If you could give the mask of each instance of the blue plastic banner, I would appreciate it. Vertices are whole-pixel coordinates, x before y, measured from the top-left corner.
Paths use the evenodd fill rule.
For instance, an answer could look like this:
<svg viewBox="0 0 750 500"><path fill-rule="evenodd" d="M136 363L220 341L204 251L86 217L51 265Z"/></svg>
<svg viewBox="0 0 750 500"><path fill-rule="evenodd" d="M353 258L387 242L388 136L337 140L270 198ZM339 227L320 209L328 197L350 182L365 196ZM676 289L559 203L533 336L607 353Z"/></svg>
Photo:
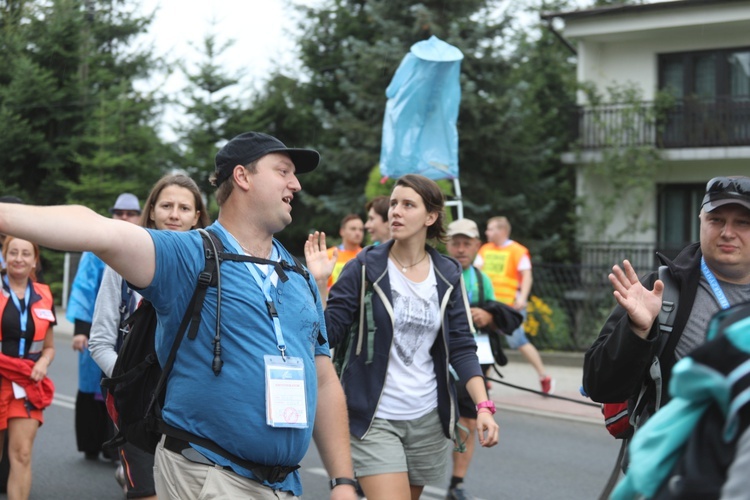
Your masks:
<svg viewBox="0 0 750 500"><path fill-rule="evenodd" d="M380 170L383 177L397 178L408 173L419 173L434 180L443 179L453 179L458 177L458 134L456 125L461 95L460 82L460 65L464 54L457 48L433 36L412 46L409 53L405 56L386 90L387 101L383 126L380 162Z"/></svg>

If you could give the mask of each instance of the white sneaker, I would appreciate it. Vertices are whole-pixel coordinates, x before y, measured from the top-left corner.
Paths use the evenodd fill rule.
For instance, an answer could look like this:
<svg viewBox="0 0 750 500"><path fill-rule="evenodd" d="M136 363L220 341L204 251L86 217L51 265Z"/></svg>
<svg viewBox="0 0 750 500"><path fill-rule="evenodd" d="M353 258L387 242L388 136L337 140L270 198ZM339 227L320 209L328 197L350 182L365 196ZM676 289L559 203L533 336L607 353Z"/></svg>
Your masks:
<svg viewBox="0 0 750 500"><path fill-rule="evenodd" d="M124 470L124 466L120 462L115 471L115 478L118 483L122 488L124 493L127 493L127 487L125 474Z"/></svg>

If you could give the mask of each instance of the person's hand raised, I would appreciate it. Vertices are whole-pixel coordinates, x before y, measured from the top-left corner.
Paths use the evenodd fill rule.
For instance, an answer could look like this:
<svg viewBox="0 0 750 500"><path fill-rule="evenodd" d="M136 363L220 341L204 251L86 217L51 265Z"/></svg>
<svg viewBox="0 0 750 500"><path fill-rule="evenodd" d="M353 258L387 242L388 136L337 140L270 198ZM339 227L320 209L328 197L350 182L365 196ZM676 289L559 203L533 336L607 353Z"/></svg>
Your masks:
<svg viewBox="0 0 750 500"><path fill-rule="evenodd" d="M318 283L322 282L326 282L333 271L338 255L338 249L334 248L333 254L330 259L327 254L327 250L324 232L316 231L308 236L308 240L305 243L304 250L306 265L310 272Z"/></svg>
<svg viewBox="0 0 750 500"><path fill-rule="evenodd" d="M659 313L662 303L664 284L659 280L655 281L653 290L648 290L641 284L635 271L628 260L624 260L622 269L617 265L613 266L612 273L608 274L608 279L612 283L614 290L613 294L618 303L628 314L632 329L636 334L645 339Z"/></svg>

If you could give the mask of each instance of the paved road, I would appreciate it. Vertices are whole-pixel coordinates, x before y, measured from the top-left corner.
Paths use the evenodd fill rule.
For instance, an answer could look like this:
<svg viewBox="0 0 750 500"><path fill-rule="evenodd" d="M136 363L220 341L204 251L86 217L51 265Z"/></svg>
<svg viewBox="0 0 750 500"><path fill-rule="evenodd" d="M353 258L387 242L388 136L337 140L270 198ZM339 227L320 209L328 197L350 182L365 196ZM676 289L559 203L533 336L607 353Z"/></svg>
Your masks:
<svg viewBox="0 0 750 500"><path fill-rule="evenodd" d="M498 416L501 427L501 442L497 447L478 451L466 482L473 494L482 499L536 500L540 499L573 500L596 498L615 460L618 443L608 435L601 424L601 416L597 409L564 401L558 401L494 384L491 394L500 409ZM55 402L45 413L46 422L39 432L34 451L34 479L31 499L56 499L103 500L123 498L113 478L114 466L104 462L94 463L86 461L76 450L73 421L77 371L77 358L70 348L70 327L63 322L56 330L57 356L50 373L57 386ZM302 463L302 475L306 499L328 499L326 475L316 451L313 446ZM576 396L580 382L579 360L548 356L549 372L558 380L558 394ZM522 361L511 355L511 363L501 370L505 381L536 389L536 374ZM424 499L444 499L449 470L444 484L428 485L423 495Z"/></svg>

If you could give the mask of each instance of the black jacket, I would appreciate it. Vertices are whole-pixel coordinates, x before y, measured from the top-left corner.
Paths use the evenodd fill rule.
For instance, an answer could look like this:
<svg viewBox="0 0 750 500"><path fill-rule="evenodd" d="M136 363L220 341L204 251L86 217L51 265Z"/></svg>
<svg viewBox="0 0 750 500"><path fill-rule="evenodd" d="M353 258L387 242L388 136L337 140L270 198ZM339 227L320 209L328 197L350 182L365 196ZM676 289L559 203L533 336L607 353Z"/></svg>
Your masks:
<svg viewBox="0 0 750 500"><path fill-rule="evenodd" d="M592 400L603 403L617 403L636 398L644 381L650 380L649 368L658 350L660 334L658 320L654 322L647 338L643 340L631 330L628 317L624 309L618 305L610 315L595 341L585 354L583 376L583 388ZM699 243L694 243L683 249L673 262L660 255L659 257L669 269L675 284L680 290L677 310L672 332L659 359L663 380L662 405L669 400L668 390L670 375L675 361L675 347L685 327L693 306L701 274L700 263L702 254ZM658 275L654 272L646 276L642 282L648 289L652 289Z"/></svg>
<svg viewBox="0 0 750 500"><path fill-rule="evenodd" d="M367 433L374 417L384 386L393 336L392 293L387 269L388 253L392 245L393 241L376 246L365 247L355 258L348 262L330 292L325 312L326 327L330 347L337 348L353 330L353 337L348 346L348 359L341 375L341 382L346 396L351 433L360 439ZM438 411L445 435L452 438L457 418L457 401L448 365L452 365L462 381L482 374L476 354L476 345L469 324L470 313L464 300L460 265L452 258L442 255L430 247L425 247L431 257L436 275L438 298L442 315L441 328L430 352L433 358L438 390ZM369 299L372 311L365 311L360 317L360 304L364 301L365 289L369 290ZM363 265L368 286L362 288L362 275ZM371 317L373 325L363 317Z"/></svg>

